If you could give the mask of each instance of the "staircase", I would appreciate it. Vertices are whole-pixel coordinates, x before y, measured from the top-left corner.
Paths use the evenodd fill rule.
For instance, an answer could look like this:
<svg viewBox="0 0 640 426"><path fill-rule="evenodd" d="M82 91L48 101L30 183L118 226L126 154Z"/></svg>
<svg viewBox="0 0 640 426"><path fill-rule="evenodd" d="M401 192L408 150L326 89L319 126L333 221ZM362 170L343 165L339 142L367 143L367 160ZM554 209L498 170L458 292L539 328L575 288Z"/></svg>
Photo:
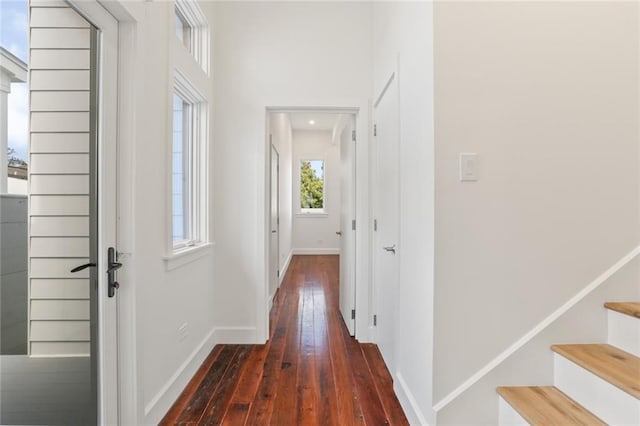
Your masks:
<svg viewBox="0 0 640 426"><path fill-rule="evenodd" d="M580 344L554 345L550 348L554 353L554 386L534 387L499 387L497 391L499 395L499 424L504 425L640 425L640 302L625 302L621 303L606 303L608 326L608 342L604 344Z"/></svg>

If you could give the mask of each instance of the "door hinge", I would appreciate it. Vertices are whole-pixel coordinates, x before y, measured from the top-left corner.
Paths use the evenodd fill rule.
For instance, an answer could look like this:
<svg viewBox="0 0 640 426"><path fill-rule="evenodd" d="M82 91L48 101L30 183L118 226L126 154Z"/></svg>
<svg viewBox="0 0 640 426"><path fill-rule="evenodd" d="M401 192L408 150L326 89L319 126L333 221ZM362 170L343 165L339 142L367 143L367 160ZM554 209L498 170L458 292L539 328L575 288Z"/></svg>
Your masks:
<svg viewBox="0 0 640 426"><path fill-rule="evenodd" d="M355 232L356 228L356 220L354 220L356 219L352 220L352 230L354 230Z"/></svg>
<svg viewBox="0 0 640 426"><path fill-rule="evenodd" d="M355 309L352 309L351 312L351 319L355 320L355 316L356 312Z"/></svg>
<svg viewBox="0 0 640 426"><path fill-rule="evenodd" d="M277 271L277 277L281 276L280 275L280 271L278 269Z"/></svg>
<svg viewBox="0 0 640 426"><path fill-rule="evenodd" d="M373 315L373 325L376 326L377 326L377 315Z"/></svg>
<svg viewBox="0 0 640 426"><path fill-rule="evenodd" d="M377 231L378 228L377 219L374 219L373 224L374 231Z"/></svg>
<svg viewBox="0 0 640 426"><path fill-rule="evenodd" d="M378 125L374 124L373 129L373 135L376 136L377 136L377 126Z"/></svg>
<svg viewBox="0 0 640 426"><path fill-rule="evenodd" d="M354 141L355 143L356 139L356 130L352 130L352 141Z"/></svg>

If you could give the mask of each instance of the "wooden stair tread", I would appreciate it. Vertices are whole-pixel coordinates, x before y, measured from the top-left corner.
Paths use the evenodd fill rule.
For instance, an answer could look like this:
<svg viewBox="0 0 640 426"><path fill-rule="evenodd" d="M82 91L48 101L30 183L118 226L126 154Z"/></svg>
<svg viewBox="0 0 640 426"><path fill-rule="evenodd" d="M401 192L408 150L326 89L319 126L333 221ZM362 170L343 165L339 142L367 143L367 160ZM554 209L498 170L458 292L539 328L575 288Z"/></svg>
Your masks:
<svg viewBox="0 0 640 426"><path fill-rule="evenodd" d="M498 387L497 391L524 419L532 425L607 425L603 421L555 387L550 385L543 387Z"/></svg>
<svg viewBox="0 0 640 426"><path fill-rule="evenodd" d="M637 399L640 399L640 358L607 344L571 344L567 345L553 345L552 350L579 365L615 386L631 395Z"/></svg>
<svg viewBox="0 0 640 426"><path fill-rule="evenodd" d="M640 319L640 302L608 302L604 304L605 308L624 314L630 316Z"/></svg>

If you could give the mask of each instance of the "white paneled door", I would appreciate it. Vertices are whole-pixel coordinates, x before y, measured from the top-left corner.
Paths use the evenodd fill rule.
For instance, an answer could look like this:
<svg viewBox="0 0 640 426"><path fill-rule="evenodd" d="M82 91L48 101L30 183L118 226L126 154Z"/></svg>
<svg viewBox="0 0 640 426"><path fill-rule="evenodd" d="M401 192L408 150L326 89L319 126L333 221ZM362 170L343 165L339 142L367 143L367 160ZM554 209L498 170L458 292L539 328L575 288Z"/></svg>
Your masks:
<svg viewBox="0 0 640 426"><path fill-rule="evenodd" d="M269 254L269 269L270 273L269 294L270 298L274 296L279 284L279 218L279 154L274 145L272 144L270 149L270 234L269 239L270 243Z"/></svg>
<svg viewBox="0 0 640 426"><path fill-rule="evenodd" d="M355 118L351 116L343 131L340 142L341 184L340 243L340 291L339 296L341 313L351 336L355 335L355 236L356 232L355 227L355 153Z"/></svg>
<svg viewBox="0 0 640 426"><path fill-rule="evenodd" d="M373 183L375 228L373 255L375 264L374 268L376 341L390 372L394 376L395 364L395 339L397 334L398 302L399 216L399 140L397 74L393 73L390 77L374 106L375 122L374 133L375 147L375 167Z"/></svg>

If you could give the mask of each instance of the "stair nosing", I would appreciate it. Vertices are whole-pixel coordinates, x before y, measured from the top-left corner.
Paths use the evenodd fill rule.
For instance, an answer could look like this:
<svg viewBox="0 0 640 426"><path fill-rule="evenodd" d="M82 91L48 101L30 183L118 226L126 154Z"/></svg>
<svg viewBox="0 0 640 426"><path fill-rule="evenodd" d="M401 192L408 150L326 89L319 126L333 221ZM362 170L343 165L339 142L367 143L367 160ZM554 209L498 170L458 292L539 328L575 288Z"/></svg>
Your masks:
<svg viewBox="0 0 640 426"><path fill-rule="evenodd" d="M630 353L624 351L614 346L607 344L557 344L550 347L556 353L562 356L615 387L628 394L636 399L640 400L640 358ZM613 352L619 356L624 355L626 359L630 359L639 365L637 378L637 382L630 387L620 381L609 377L606 370L601 369L578 357L572 351L566 350L570 348L574 349L579 347L584 350L588 347L598 349L604 355L604 348L609 352Z"/></svg>
<svg viewBox="0 0 640 426"><path fill-rule="evenodd" d="M605 308L610 310L633 318L640 319L640 302L608 302L604 304ZM639 305L631 309L627 309L624 305Z"/></svg>
<svg viewBox="0 0 640 426"><path fill-rule="evenodd" d="M516 389L532 391L535 389L545 389L550 390L554 398L560 398L565 401L558 401L564 404L568 403L574 407L582 411L582 415L589 418L594 422L588 424L596 424L596 421L603 425L607 424L585 407L566 394L561 390L555 386L501 386L496 389L497 393L524 419L529 423L534 425L540 423L536 423L536 418L532 416L530 412L525 409L531 406L522 406L517 402L511 399L512 395L506 394L504 391ZM550 400L547 400L548 406L550 408L556 412L560 412L559 407L552 404ZM540 405L533 407L539 413L540 411ZM566 415L567 411L562 413Z"/></svg>

